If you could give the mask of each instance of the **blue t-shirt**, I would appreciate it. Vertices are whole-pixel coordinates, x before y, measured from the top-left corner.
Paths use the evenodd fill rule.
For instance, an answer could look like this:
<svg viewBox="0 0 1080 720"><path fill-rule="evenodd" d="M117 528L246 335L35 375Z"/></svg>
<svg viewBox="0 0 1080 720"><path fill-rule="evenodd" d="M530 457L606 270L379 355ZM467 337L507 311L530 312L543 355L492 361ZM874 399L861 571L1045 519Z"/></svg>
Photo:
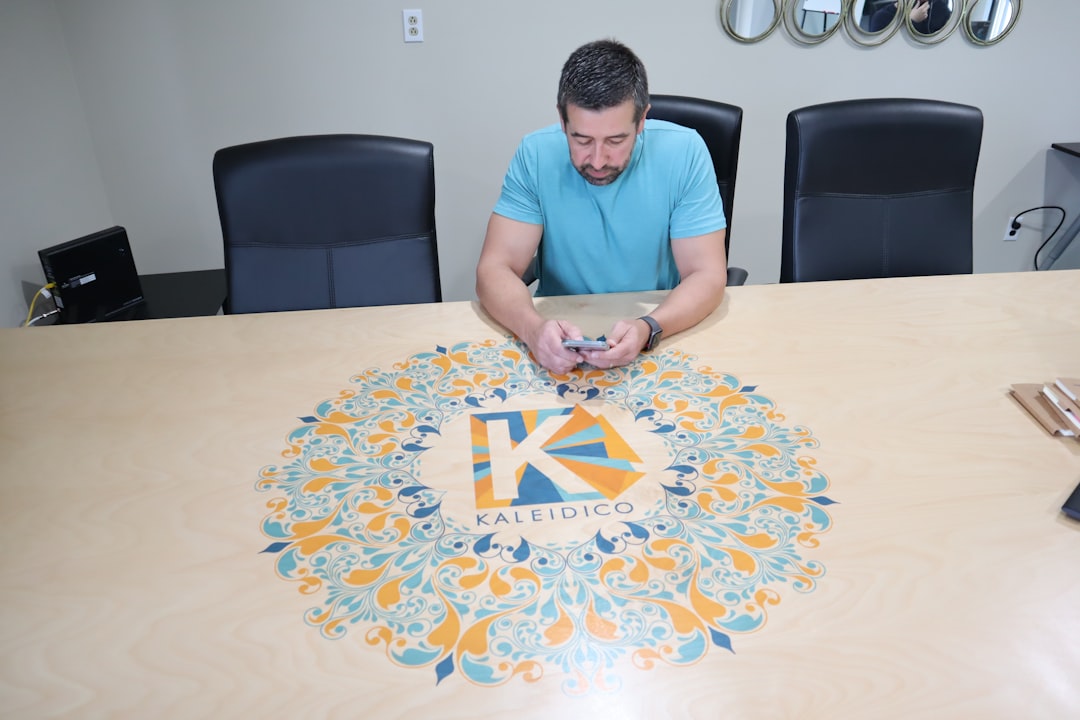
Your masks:
<svg viewBox="0 0 1080 720"><path fill-rule="evenodd" d="M595 186L587 182L572 164L566 137L559 124L528 134L522 141L510 165L494 212L510 219L543 226L537 295L585 294L670 289L680 281L670 243L726 228L726 221L711 159L703 140L696 131L664 121L646 120L644 131L637 137L627 169L610 185Z"/></svg>

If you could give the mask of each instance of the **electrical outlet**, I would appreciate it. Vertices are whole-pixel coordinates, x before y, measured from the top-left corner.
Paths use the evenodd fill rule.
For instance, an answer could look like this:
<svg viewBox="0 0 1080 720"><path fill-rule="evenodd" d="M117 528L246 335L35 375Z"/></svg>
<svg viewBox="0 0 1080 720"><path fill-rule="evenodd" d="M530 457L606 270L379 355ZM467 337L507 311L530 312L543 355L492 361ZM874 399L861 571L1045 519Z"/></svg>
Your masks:
<svg viewBox="0 0 1080 720"><path fill-rule="evenodd" d="M1008 220L1005 231L1003 240L1007 242L1015 241L1021 225L1020 221L1017 220L1015 216L1011 216ZM1016 226L1014 229L1014 223Z"/></svg>
<svg viewBox="0 0 1080 720"><path fill-rule="evenodd" d="M403 23L404 43L424 42L422 9L403 9Z"/></svg>

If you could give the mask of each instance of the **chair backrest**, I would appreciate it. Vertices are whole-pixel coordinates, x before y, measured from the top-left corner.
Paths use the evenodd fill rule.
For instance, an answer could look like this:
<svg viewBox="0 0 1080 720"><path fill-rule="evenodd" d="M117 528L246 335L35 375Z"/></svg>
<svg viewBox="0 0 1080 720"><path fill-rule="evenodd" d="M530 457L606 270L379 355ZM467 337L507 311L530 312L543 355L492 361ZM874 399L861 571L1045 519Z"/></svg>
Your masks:
<svg viewBox="0 0 1080 720"><path fill-rule="evenodd" d="M982 137L983 117L978 108L940 101L913 99L863 99L822 104L795 110L788 115L780 282L972 273L973 190Z"/></svg>
<svg viewBox="0 0 1080 720"><path fill-rule="evenodd" d="M743 110L739 107L715 101L691 97L668 95L650 95L651 108L648 113L649 118L668 121L696 130L702 137L711 155L724 208L727 224L725 246L730 247L734 195L741 135Z"/></svg>
<svg viewBox="0 0 1080 720"><path fill-rule="evenodd" d="M423 141L372 135L318 135L275 139L224 148L214 155L213 172L224 243L228 296L225 312L236 313L433 302L441 300L434 208L435 194L432 144Z"/></svg>

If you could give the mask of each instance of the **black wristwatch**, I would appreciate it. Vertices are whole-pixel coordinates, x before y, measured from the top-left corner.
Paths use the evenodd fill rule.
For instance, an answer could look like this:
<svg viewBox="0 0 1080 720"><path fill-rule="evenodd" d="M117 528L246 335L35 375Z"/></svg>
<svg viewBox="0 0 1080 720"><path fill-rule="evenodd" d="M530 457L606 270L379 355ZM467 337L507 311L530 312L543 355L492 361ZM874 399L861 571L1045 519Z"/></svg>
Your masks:
<svg viewBox="0 0 1080 720"><path fill-rule="evenodd" d="M649 326L650 330L650 334L647 342L643 348L644 351L651 351L660 341L662 337L662 329L655 319L647 315L639 318Z"/></svg>

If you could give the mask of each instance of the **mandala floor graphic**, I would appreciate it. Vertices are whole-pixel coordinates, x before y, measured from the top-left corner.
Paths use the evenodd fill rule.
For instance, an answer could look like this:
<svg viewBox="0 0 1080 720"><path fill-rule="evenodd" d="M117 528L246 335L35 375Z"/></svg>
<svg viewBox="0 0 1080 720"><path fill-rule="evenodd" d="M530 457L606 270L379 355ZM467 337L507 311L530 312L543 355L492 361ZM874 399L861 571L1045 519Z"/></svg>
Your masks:
<svg viewBox="0 0 1080 720"><path fill-rule="evenodd" d="M328 639L357 636L401 666L432 669L436 684L456 675L482 687L559 672L565 693L621 688L624 660L645 671L660 663L688 666L713 651L735 652L732 636L760 630L784 589L811 592L826 569L805 556L830 527L828 479L804 453L818 444L806 427L788 427L772 402L732 376L696 366L694 357L674 349L642 356L631 367L603 370L582 367L565 376L553 376L535 366L521 343L509 338L421 352L388 369L365 369L339 397L321 402L288 437L283 463L262 468L256 488L272 494L262 526L278 575L318 601L304 618Z"/></svg>

